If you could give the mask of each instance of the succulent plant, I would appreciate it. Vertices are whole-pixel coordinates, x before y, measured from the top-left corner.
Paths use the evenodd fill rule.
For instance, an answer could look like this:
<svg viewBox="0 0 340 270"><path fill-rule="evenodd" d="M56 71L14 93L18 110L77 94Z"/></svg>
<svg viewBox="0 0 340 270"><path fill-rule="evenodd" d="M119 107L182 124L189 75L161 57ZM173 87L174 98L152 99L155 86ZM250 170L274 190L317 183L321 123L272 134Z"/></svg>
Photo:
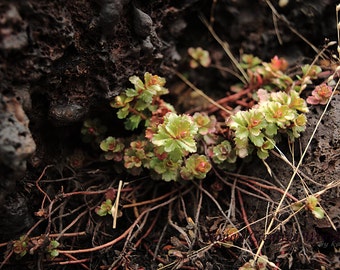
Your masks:
<svg viewBox="0 0 340 270"><path fill-rule="evenodd" d="M207 67L210 65L211 61L209 54L209 52L205 50L200 47L195 48L191 47L189 48L188 49L188 54L190 55L191 59L189 64L192 69L196 68L200 66Z"/></svg>
<svg viewBox="0 0 340 270"><path fill-rule="evenodd" d="M164 122L158 126L158 130L156 134L152 137L151 142L158 147L162 146L165 152L167 152L173 161L177 161L188 153L196 152L197 148L195 138L194 138L198 131L198 127L193 120L189 115L178 115L174 113L167 113L164 118Z"/></svg>
<svg viewBox="0 0 340 270"><path fill-rule="evenodd" d="M207 173L211 170L212 166L209 161L207 157L204 155L192 154L187 160L186 158L185 164L181 169L180 173L182 178L186 180L191 180L195 178L199 179L203 179L205 178Z"/></svg>
<svg viewBox="0 0 340 270"><path fill-rule="evenodd" d="M329 86L325 83L323 83L319 85L315 87L316 88L312 91L312 95L308 97L307 98L306 102L312 105L319 105L317 104L323 105L327 104L328 101L332 94L332 87Z"/></svg>

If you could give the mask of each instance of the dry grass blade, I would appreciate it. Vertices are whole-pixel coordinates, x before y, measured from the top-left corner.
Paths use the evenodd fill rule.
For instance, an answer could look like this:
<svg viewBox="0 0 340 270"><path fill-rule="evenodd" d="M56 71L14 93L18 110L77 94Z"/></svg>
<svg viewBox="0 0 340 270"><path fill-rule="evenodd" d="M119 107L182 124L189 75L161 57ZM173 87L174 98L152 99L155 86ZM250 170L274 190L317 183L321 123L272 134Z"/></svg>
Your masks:
<svg viewBox="0 0 340 270"><path fill-rule="evenodd" d="M114 204L112 207L111 211L113 218L113 224L112 228L114 229L116 228L118 213L118 208L119 202L121 191L123 185L123 181L121 180L120 179L117 192L117 196Z"/></svg>

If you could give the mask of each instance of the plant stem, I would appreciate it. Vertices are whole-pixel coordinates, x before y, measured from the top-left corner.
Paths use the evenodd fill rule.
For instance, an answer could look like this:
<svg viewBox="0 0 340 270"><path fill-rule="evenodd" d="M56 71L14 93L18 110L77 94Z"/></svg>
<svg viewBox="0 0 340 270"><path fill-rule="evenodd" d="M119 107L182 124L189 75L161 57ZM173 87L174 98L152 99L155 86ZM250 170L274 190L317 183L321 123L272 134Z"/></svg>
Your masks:
<svg viewBox="0 0 340 270"><path fill-rule="evenodd" d="M129 112L134 113L132 114L138 115L144 120L145 120L149 119L142 113L137 111L136 109L129 107Z"/></svg>

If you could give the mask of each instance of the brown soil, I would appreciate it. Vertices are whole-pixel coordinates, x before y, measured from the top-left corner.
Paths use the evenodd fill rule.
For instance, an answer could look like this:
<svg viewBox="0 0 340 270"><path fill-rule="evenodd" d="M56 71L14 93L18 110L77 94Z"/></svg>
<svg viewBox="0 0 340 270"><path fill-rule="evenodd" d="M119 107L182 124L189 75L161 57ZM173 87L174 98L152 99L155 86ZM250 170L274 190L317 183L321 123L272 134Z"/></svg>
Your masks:
<svg viewBox="0 0 340 270"><path fill-rule="evenodd" d="M220 178L212 176L201 182L187 184L155 182L146 175L138 177L116 172L112 163L103 161L100 151L82 142L81 127L84 120L90 118L100 118L112 136L128 136L108 102L129 85L128 78L132 75L143 75L146 71L165 77L171 93L170 98L181 112L205 108L202 100L193 98L184 83L175 76L172 69L185 73L196 86L215 99L224 97L237 79L223 70L207 69L189 70L187 48L200 46L209 51L215 64L233 68L221 47L211 35L200 19L202 15L211 22L220 39L228 42L231 50L237 58L242 53L253 54L268 62L275 55L285 57L293 69L301 64L312 63L316 53L301 37L320 49L331 40L336 40L335 0L291 1L281 8L276 1L271 1L280 15L276 17L266 1L202 0L171 1L113 0L88 1L36 0L18 1L2 0L0 6L0 253L0 268L7 269L237 269L252 258L249 251L256 252L269 221L262 218L274 211L282 196L279 190L285 190L294 170L279 157L272 155L267 161L271 174L263 163L256 160L241 164L236 174L221 172ZM319 221L305 211L291 218L289 210L281 211L276 220L277 230L266 237L262 253L281 269L340 269L339 253L340 235L332 226L340 229L340 195L339 184L321 194L321 204L330 218ZM318 192L339 180L340 172L340 124L339 95L335 95L313 138L300 168L300 177L296 176L288 192L299 200L307 197L302 182L313 192ZM117 221L117 229L112 229L112 217L98 217L93 210L104 200L108 191L116 195L119 179L127 183L122 189L119 209L122 215ZM293 151L296 166L325 108L314 106L308 116L308 127ZM28 254L19 260L12 251L13 241L27 233L31 239ZM59 243L59 256L52 260L45 252L49 239L56 239ZM235 238L228 235L228 227L246 228L246 216L253 232L243 228ZM290 149L282 142L280 148L289 160L293 161ZM235 243L233 248L210 244L217 240ZM331 46L326 52L330 59L337 49Z"/></svg>

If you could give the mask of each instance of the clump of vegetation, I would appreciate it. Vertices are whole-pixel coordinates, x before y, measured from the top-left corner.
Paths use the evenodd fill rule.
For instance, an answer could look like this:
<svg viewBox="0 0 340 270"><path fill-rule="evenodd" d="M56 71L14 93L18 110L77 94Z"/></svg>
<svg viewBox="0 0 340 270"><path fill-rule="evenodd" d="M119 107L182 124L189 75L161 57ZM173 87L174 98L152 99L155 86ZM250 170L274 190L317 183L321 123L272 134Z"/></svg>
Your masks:
<svg viewBox="0 0 340 270"><path fill-rule="evenodd" d="M119 119L125 119L125 129L130 130L136 129L143 123L144 128L141 135L128 138L115 138L110 136L100 142L100 148L105 152L104 159L118 161L129 172L134 175L138 175L146 169L150 171L153 178L167 181L203 179L212 168L211 159L216 159L215 155L220 156L219 164L223 161L232 163L236 162L236 156L223 159L220 148L214 152L213 143L220 144L222 139L216 139L216 116L209 116L205 113L196 113L192 116L184 114L177 114L172 106L159 97L169 92L165 87L165 79L145 72L144 81L133 75L129 81L135 86L116 97L111 106L118 109L117 114ZM204 144L208 144L210 150L205 151ZM82 130L88 130L88 123Z"/></svg>
<svg viewBox="0 0 340 270"><path fill-rule="evenodd" d="M306 130L308 105L329 105L329 100L333 95L331 83L322 83L314 88L313 83L320 78L321 68L316 65L306 65L292 75L285 59L275 56L267 62L253 55L243 54L235 67L244 71L239 74L230 70L241 81L227 90L226 101L213 102L206 97L211 104L208 110L193 109L191 114L179 112L162 98L168 93L165 78L146 72L143 77L132 76L128 79L132 85L113 99L110 105L129 133L129 137L114 137L107 132L112 128L103 124L101 119L89 119L85 121L81 130L84 142L96 147L102 159L88 155L76 148L68 160L68 165L61 164L52 171L49 164L36 181L27 181L27 192L35 187L43 199L40 209L36 214L37 223L26 235L6 244L11 249L1 265L5 265L12 253L20 258L28 254L39 255L39 264L48 260L50 265L78 265L84 268L143 268L171 269L215 267L216 258L223 258L218 262L220 269L225 265L243 270L268 269L296 268L294 260L299 257L305 262L317 262L321 265L328 265L315 251L315 243L303 238L306 234L300 228L298 212L302 210L310 211L316 218L321 219L326 215L318 199L323 193L310 194L310 190L305 186L306 199L296 198L298 192L290 193L293 181L308 179L299 168L306 152L303 152L298 163L293 155L292 161L285 159L294 172L290 180L275 179L280 186L269 180L241 174L248 171L249 160L260 158L269 170L271 163L264 162L274 151L280 141L287 140L295 154L295 145L290 144ZM198 47L188 49L190 68L201 71L205 68L224 68L213 64L208 51ZM262 207L267 203L267 213L260 211L248 219L246 206ZM172 184L158 182L155 186L143 180L149 178L177 182ZM50 177L59 174L63 176L52 189ZM152 258L144 266L136 252ZM45 226L45 233L36 238L30 235L41 229ZM123 215L125 220L116 227L116 219ZM211 8L211 24L217 13ZM276 202L275 192L282 195L280 202ZM146 43L156 36L152 35L140 42ZM113 175L107 166L113 166L117 173ZM153 21L145 19L155 32ZM113 225L109 227L107 219L113 217ZM309 243L299 252L299 239L302 245ZM250 201L242 201L247 196L253 196ZM308 95L309 90L312 95L305 100L301 97ZM215 54L216 62L220 63L219 55ZM229 46L226 42L221 44L224 49ZM263 248L273 243L275 248ZM280 153L283 161L285 153Z"/></svg>
<svg viewBox="0 0 340 270"><path fill-rule="evenodd" d="M14 241L13 246L13 252L19 256L20 257L22 257L26 255L28 250L28 244L29 238L26 236L24 235L19 238L19 239Z"/></svg>
<svg viewBox="0 0 340 270"><path fill-rule="evenodd" d="M46 249L47 252L51 258L52 259L53 259L59 255L59 251L57 249L60 245L60 243L59 242L55 240L51 240Z"/></svg>
<svg viewBox="0 0 340 270"><path fill-rule="evenodd" d="M153 178L168 181L188 180L205 178L213 166L233 170L238 158L243 158L255 152L260 159L266 159L276 143L286 136L292 141L300 136L306 127L307 119L305 115L308 111L307 104L300 96L301 91L316 78L321 71L320 67L306 65L302 67L301 74L294 79L285 74L288 65L286 60L276 56L267 63L258 58L251 55L242 55L240 66L246 70L249 77L249 85L235 85L234 89L249 87L253 91L256 104L253 108L233 113L224 123L232 134L226 137L220 127L223 120L218 122L215 115L209 115L204 112L197 112L192 115L178 114L172 105L164 101L161 97L169 92L165 85L165 79L157 75L146 72L143 80L134 75L129 79L133 86L120 94L111 102L111 106L117 110L117 117L124 120L126 130L135 130L142 125L141 135L135 135L130 138L115 138L111 136L101 140L100 147L104 152L105 159L120 163L125 170L134 175L140 175L145 169L149 170ZM210 63L209 53L201 48L189 48L188 52L195 64L193 68L197 65L207 67ZM100 127L98 120L84 122L82 132L86 138L91 134L96 142L101 137L105 128ZM314 91L313 97L323 104L331 89L326 85L320 85Z"/></svg>
<svg viewBox="0 0 340 270"><path fill-rule="evenodd" d="M148 126L151 118L152 114L162 106L162 101L160 101L160 96L168 93L168 89L164 87L165 83L165 79L157 75L153 75L147 72L144 75L144 83L140 78L136 76L132 76L129 78L130 82L134 85L134 88L129 88L124 92L117 96L114 100L110 105L114 108L118 108L117 117L120 119L126 119L124 123L127 130L133 130L137 128L141 121L145 121L145 126ZM173 109L168 103L167 106L169 111L172 111Z"/></svg>
<svg viewBox="0 0 340 270"><path fill-rule="evenodd" d="M41 251L43 251L50 258L48 259L53 259L59 255L59 251L56 249L58 248L60 244L58 241L54 240L49 240L47 243L46 240L41 237L35 237L31 238L25 235L24 235L19 238L19 239L14 241L13 244L13 251L18 257L19 258L24 257L27 253L31 255L32 255Z"/></svg>
<svg viewBox="0 0 340 270"><path fill-rule="evenodd" d="M285 59L275 56L269 64L251 55L243 55L240 64L249 73L249 88L253 89L256 106L250 109L234 113L225 123L231 132L231 136L225 137L215 116L199 112L192 115L178 114L173 106L163 100L161 96L168 93L164 78L148 73L144 73L144 81L136 76L129 77L134 87L128 89L117 96L111 103L112 107L118 109L117 114L118 119L125 119L124 125L127 130L137 129L143 122L143 130L140 135L129 138L115 138L110 136L100 142L100 147L105 153L104 158L120 162L127 171L134 175L138 175L146 169L150 170L153 178L167 181L190 180L195 178L203 180L214 164L218 167L233 170L238 157L243 158L255 152L259 158L266 159L279 140L285 135L292 141L299 136L305 130L307 119L305 115L308 111L306 101L300 97L300 92L317 77L321 70L316 66L303 66L302 75L294 80L284 73L288 65ZM209 54L200 48L189 48L190 55L197 64L207 67L210 62ZM84 123L83 134L88 136L100 128L91 128L99 124L93 121L94 124ZM236 90L240 85L234 86Z"/></svg>
<svg viewBox="0 0 340 270"><path fill-rule="evenodd" d="M284 133L289 135L290 139L298 138L301 132L305 130L307 119L305 115L308 111L306 103L294 90L287 93L283 92L273 92L269 94L266 90L260 89L258 92L259 102L257 106L247 111L241 111L232 116L229 125L231 129L235 131L235 145L237 154L241 157L245 157L255 149L259 158L266 159L269 155L269 151L275 147L275 142L279 139L280 135Z"/></svg>
<svg viewBox="0 0 340 270"><path fill-rule="evenodd" d="M319 203L318 198L312 195L311 195L306 198L305 203L302 203L302 202L294 204L293 209L297 211L303 208L304 208L309 211L311 211L315 218L319 219L323 219L325 215L324 211L319 205L318 207Z"/></svg>
<svg viewBox="0 0 340 270"><path fill-rule="evenodd" d="M207 67L210 65L211 61L209 54L209 52L205 50L200 47L195 48L191 47L189 48L188 49L188 53L191 58L189 64L192 69L196 68L200 66Z"/></svg>
<svg viewBox="0 0 340 270"><path fill-rule="evenodd" d="M95 209L96 214L99 214L97 215L102 216L111 215L112 213L111 211L113 206L112 201L111 199L105 199L107 200L103 202L100 206Z"/></svg>
<svg viewBox="0 0 340 270"><path fill-rule="evenodd" d="M332 87L328 86L326 83L322 83L321 85L316 86L314 90L312 91L312 95L308 97L307 98L307 103L314 105L319 105L317 104L323 105L327 104L328 101L332 94Z"/></svg>

